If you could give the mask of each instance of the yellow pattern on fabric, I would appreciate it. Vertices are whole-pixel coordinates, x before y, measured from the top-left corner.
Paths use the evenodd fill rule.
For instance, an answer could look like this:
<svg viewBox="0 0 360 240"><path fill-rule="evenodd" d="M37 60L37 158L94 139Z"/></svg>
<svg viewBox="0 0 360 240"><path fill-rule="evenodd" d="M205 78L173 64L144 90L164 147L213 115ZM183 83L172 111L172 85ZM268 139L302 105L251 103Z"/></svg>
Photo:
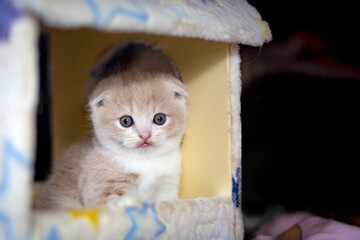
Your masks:
<svg viewBox="0 0 360 240"><path fill-rule="evenodd" d="M254 17L254 19L257 23L261 25L263 29L263 35L265 39L267 39L269 35L269 27L267 22L258 18Z"/></svg>
<svg viewBox="0 0 360 240"><path fill-rule="evenodd" d="M69 211L72 217L74 219L83 217L87 219L96 231L99 227L99 210L97 209L74 209Z"/></svg>

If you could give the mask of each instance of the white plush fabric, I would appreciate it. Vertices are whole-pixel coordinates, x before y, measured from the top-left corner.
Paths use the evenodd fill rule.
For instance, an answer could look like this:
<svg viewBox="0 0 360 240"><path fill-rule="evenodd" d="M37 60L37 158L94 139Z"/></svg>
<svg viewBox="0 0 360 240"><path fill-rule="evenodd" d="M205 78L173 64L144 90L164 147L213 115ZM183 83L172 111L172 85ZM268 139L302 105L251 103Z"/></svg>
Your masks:
<svg viewBox="0 0 360 240"><path fill-rule="evenodd" d="M260 14L245 0L15 0L23 7L32 11L47 23L53 26L64 28L89 27L93 27L107 31L136 32L143 32L147 33L187 37L194 37L219 41L240 43L255 46L260 46L271 39L271 34L268 26L266 22L261 20Z"/></svg>
<svg viewBox="0 0 360 240"><path fill-rule="evenodd" d="M14 10L8 16L0 15L1 26L0 33L0 239L25 239L30 221L29 211L31 203L31 186L33 174L33 161L35 141L35 126L38 87L37 68L37 24L33 19Z"/></svg>
<svg viewBox="0 0 360 240"><path fill-rule="evenodd" d="M37 212L33 214L34 227L33 231L34 235L34 239L138 239L169 239L173 240L194 239L221 239L231 240L238 239L234 234L236 226L234 217L235 213L233 203L229 197L215 197L213 198L203 198L191 200L178 200L158 202L154 204L144 202L140 202L134 199L127 199L121 202L116 206L112 206L104 208L73 210L53 212Z"/></svg>
<svg viewBox="0 0 360 240"><path fill-rule="evenodd" d="M235 219L237 228L235 234L240 238L243 234L243 224L241 212L240 208L241 206L241 135L241 121L240 117L241 107L240 101L241 85L240 61L241 62L239 51L239 44L230 44L229 51L229 85L230 107L230 133L231 145L230 154L232 177L232 196L234 204L236 208L235 213Z"/></svg>

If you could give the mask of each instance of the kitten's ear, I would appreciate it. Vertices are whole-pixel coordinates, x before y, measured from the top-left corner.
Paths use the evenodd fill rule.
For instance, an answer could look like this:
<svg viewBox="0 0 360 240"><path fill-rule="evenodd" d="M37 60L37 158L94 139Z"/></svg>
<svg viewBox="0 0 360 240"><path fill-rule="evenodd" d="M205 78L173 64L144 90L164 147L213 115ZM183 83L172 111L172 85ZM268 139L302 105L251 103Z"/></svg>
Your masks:
<svg viewBox="0 0 360 240"><path fill-rule="evenodd" d="M110 91L108 90L107 90L100 92L96 92L96 91L90 96L88 105L91 110L93 110L97 108L101 107L105 104L108 97L110 93Z"/></svg>
<svg viewBox="0 0 360 240"><path fill-rule="evenodd" d="M185 85L181 82L179 82L181 81L177 79L172 81L167 81L166 83L168 87L172 90L174 94L174 98L182 101L185 103L187 103L188 96L188 92Z"/></svg>

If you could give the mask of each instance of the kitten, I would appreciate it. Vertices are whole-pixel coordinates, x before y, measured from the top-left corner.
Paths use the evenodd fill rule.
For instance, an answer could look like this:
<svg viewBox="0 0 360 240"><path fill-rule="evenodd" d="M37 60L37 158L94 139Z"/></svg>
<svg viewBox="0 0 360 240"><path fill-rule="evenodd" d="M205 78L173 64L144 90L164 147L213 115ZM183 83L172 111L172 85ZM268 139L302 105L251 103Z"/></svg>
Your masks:
<svg viewBox="0 0 360 240"><path fill-rule="evenodd" d="M90 95L89 100L90 119L93 126L94 136L80 141L72 145L65 153L62 159L55 167L53 174L40 191L34 207L42 209L97 206L116 203L122 197L134 197L144 201L170 200L178 197L179 185L181 170L181 159L180 146L187 122L187 101L188 93L183 83L170 74L133 71L118 73L100 81Z"/></svg>

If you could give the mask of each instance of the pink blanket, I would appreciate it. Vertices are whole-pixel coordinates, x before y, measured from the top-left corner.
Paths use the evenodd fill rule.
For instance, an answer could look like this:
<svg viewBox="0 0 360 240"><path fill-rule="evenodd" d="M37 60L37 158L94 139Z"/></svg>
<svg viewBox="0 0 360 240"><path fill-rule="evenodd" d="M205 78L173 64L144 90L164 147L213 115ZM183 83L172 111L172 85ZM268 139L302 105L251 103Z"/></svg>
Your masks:
<svg viewBox="0 0 360 240"><path fill-rule="evenodd" d="M360 228L356 226L350 225L333 220L319 217L306 212L298 212L296 213L288 214L278 217L262 226L259 232L253 240L268 240L273 239L284 240L288 239L299 240L360 240Z"/></svg>

